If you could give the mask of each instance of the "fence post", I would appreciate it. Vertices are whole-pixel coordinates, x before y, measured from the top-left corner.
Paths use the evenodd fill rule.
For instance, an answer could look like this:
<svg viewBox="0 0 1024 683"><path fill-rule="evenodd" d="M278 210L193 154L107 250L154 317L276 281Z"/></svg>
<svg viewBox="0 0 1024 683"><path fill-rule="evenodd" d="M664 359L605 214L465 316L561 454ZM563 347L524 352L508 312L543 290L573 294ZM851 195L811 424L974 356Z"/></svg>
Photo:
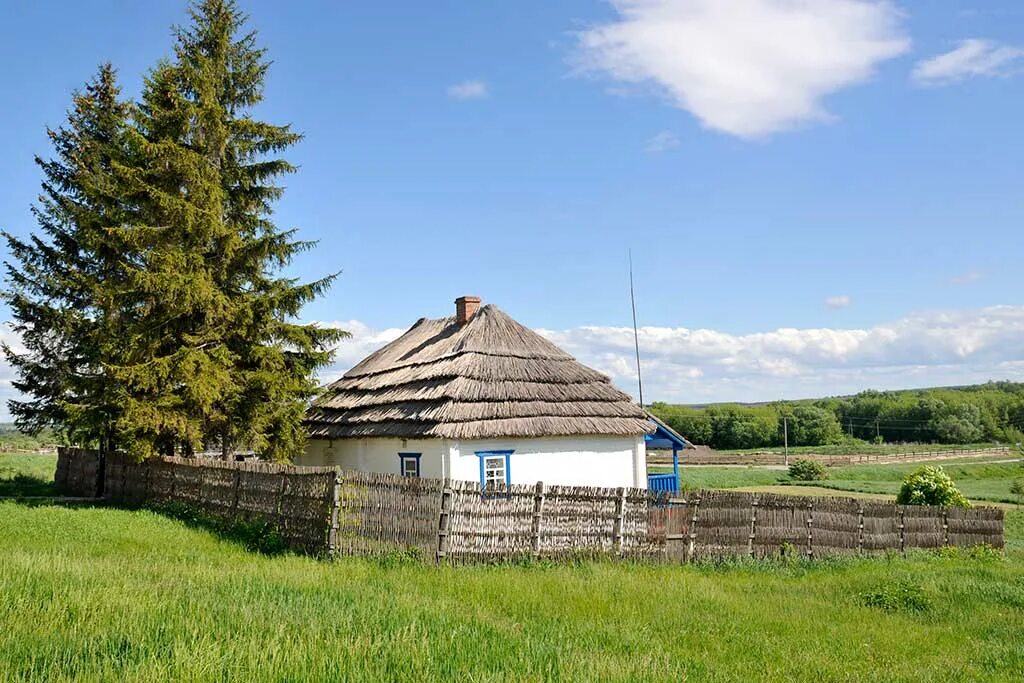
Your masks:
<svg viewBox="0 0 1024 683"><path fill-rule="evenodd" d="M442 489L440 504L438 531L438 540L436 556L436 561L439 565L444 559L447 554L449 546L449 539L450 521L453 493L452 488L446 487Z"/></svg>
<svg viewBox="0 0 1024 683"><path fill-rule="evenodd" d="M239 499L240 479L241 469L240 465L236 465L234 472L233 493L232 500L231 513L232 517L238 517L238 507Z"/></svg>
<svg viewBox="0 0 1024 683"><path fill-rule="evenodd" d="M545 494L544 485L542 481L538 481L535 486L533 512L531 532L532 544L532 549L534 557L540 557L541 543L541 523Z"/></svg>
<svg viewBox="0 0 1024 683"><path fill-rule="evenodd" d="M757 512L759 501L755 496L751 500L751 507L750 530L748 538L748 553L752 558L754 555L754 543L756 530Z"/></svg>
<svg viewBox="0 0 1024 683"><path fill-rule="evenodd" d="M943 542L943 546L949 546L948 518L948 508L944 507L942 509Z"/></svg>
<svg viewBox="0 0 1024 683"><path fill-rule="evenodd" d="M275 524L278 524L282 515L284 501L287 485L287 478L283 472L280 473L281 479L281 485L277 495L276 514Z"/></svg>
<svg viewBox="0 0 1024 683"><path fill-rule="evenodd" d="M858 507L858 545L857 543L858 554L863 554L864 530L864 513L863 504L859 502Z"/></svg>
<svg viewBox="0 0 1024 683"><path fill-rule="evenodd" d="M623 541L622 537L625 496L625 487L619 487L616 489L615 510L615 515L613 527L613 551L615 555L620 555L622 551Z"/></svg>
<svg viewBox="0 0 1024 683"><path fill-rule="evenodd" d="M332 487L332 503L330 521L330 525L328 533L328 555L332 557L336 555L338 550L338 537L339 525L341 477L340 468L335 468L334 473L334 479Z"/></svg>
<svg viewBox="0 0 1024 683"><path fill-rule="evenodd" d="M904 511L901 509L897 509L899 536L899 545L901 553L905 553Z"/></svg>
<svg viewBox="0 0 1024 683"><path fill-rule="evenodd" d="M687 556L687 561L692 561L695 553L695 543L697 527L698 513L701 498L699 496L693 499L693 507L690 528Z"/></svg>
<svg viewBox="0 0 1024 683"><path fill-rule="evenodd" d="M809 559L813 559L813 502L807 501L807 507L808 515L806 525L807 523L807 549L806 553Z"/></svg>

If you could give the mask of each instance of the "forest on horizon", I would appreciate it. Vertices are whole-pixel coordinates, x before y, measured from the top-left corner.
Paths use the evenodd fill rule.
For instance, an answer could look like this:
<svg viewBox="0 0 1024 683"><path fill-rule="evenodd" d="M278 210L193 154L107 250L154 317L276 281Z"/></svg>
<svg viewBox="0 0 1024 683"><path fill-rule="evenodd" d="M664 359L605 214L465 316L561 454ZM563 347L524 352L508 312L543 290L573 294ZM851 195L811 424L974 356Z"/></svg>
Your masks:
<svg viewBox="0 0 1024 683"><path fill-rule="evenodd" d="M821 446L853 441L876 443L924 443L965 444L987 442L1018 443L1024 441L1024 383L1002 381L969 386L887 391L868 390L852 396L772 402L763 404L722 403L698 407L657 402L649 406L652 412L693 443L720 449L739 449L781 447L788 440L789 446Z"/></svg>

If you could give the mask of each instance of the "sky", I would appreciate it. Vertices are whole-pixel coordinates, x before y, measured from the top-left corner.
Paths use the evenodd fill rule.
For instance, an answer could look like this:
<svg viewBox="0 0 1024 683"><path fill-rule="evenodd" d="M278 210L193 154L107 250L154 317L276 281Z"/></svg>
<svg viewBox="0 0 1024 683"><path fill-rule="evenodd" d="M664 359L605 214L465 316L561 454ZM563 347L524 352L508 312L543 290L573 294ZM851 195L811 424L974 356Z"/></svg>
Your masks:
<svg viewBox="0 0 1024 683"><path fill-rule="evenodd" d="M306 138L287 155L299 167L275 213L277 222L320 244L291 265L290 273L308 279L342 271L330 294L307 307L303 317L353 332L322 379L331 379L422 317L451 316L458 295L475 294L552 339L635 395L627 253L632 250L646 402L756 401L1001 379L1024 380L1024 5L1017 0L898 2L861 0L550 0L542 2L281 2L246 0L241 3L273 62L259 116L278 123L291 122ZM46 126L60 126L72 92L109 59L118 69L127 96L137 96L144 72L171 52L170 26L185 20L185 3L114 0L31 3L3 0L0 57L8 69L0 125L0 227L23 236L35 228L30 212L41 178L32 156L49 154ZM12 398L11 369L0 362L0 398ZM17 347L14 333L2 326L0 336Z"/></svg>

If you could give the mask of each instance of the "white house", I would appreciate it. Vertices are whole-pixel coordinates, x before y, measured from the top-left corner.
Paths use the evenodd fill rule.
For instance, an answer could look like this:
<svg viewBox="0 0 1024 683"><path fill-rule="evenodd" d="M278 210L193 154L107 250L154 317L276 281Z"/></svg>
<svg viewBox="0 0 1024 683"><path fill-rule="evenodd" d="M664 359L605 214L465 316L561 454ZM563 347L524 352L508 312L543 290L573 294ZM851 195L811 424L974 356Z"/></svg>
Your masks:
<svg viewBox="0 0 1024 683"><path fill-rule="evenodd" d="M335 465L363 471L500 483L647 487L645 437L658 428L629 396L612 386L608 377L581 364L551 342L517 322L492 304L481 308L478 296L457 298L455 317L419 320L405 334L360 362L314 401L305 418L311 438L299 465Z"/></svg>

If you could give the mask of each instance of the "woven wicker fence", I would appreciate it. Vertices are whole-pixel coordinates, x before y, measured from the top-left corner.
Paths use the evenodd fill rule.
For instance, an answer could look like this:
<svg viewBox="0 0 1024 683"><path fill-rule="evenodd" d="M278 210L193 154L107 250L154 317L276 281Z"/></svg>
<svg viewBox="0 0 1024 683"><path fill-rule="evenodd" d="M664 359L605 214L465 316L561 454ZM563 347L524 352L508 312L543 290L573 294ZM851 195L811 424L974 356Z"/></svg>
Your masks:
<svg viewBox="0 0 1024 683"><path fill-rule="evenodd" d="M177 503L226 519L260 519L271 523L289 548L313 554L328 553L330 523L334 506L336 468L324 467L302 468L277 464L170 458L155 459L142 463L132 463L117 457L108 457L105 468L105 497L114 502L129 504L154 503Z"/></svg>
<svg viewBox="0 0 1024 683"><path fill-rule="evenodd" d="M55 489L64 496L85 497L95 497L101 494L100 486L102 471L99 454L95 451L80 448L68 447L59 447L58 452L58 458L55 474Z"/></svg>
<svg viewBox="0 0 1024 683"><path fill-rule="evenodd" d="M951 509L906 506L849 498L820 498L721 491L700 491L681 499L656 499L644 489L517 485L482 489L478 483L414 478L342 470L332 467L299 467L274 464L174 458L157 459L138 464L108 456L103 468L95 452L62 448L58 461L58 485L62 492L92 496L102 483L106 499L127 504L176 502L227 519L263 519L273 524L288 547L315 555L378 555L398 551L452 563L540 558L605 557L682 561L743 556L762 558L786 554L814 557L948 546L1003 545L1003 511L996 508Z"/></svg>
<svg viewBox="0 0 1024 683"><path fill-rule="evenodd" d="M697 491L683 499L674 499L666 506L652 510L650 525L651 541L664 544L667 558L682 561L742 556L762 558L783 555L800 555L813 558L849 554L900 551L912 548L967 547L984 544L999 548L1003 547L1003 510L991 506L967 509L896 505L892 503L850 498L826 498L720 491Z"/></svg>
<svg viewBox="0 0 1024 683"><path fill-rule="evenodd" d="M485 490L476 482L452 481L443 495L439 535L438 557L454 562L505 560L532 557L543 558L594 557L605 556L641 558L658 556L662 549L648 537L648 516L651 504L650 494L644 489L559 486L523 485L499 486Z"/></svg>

